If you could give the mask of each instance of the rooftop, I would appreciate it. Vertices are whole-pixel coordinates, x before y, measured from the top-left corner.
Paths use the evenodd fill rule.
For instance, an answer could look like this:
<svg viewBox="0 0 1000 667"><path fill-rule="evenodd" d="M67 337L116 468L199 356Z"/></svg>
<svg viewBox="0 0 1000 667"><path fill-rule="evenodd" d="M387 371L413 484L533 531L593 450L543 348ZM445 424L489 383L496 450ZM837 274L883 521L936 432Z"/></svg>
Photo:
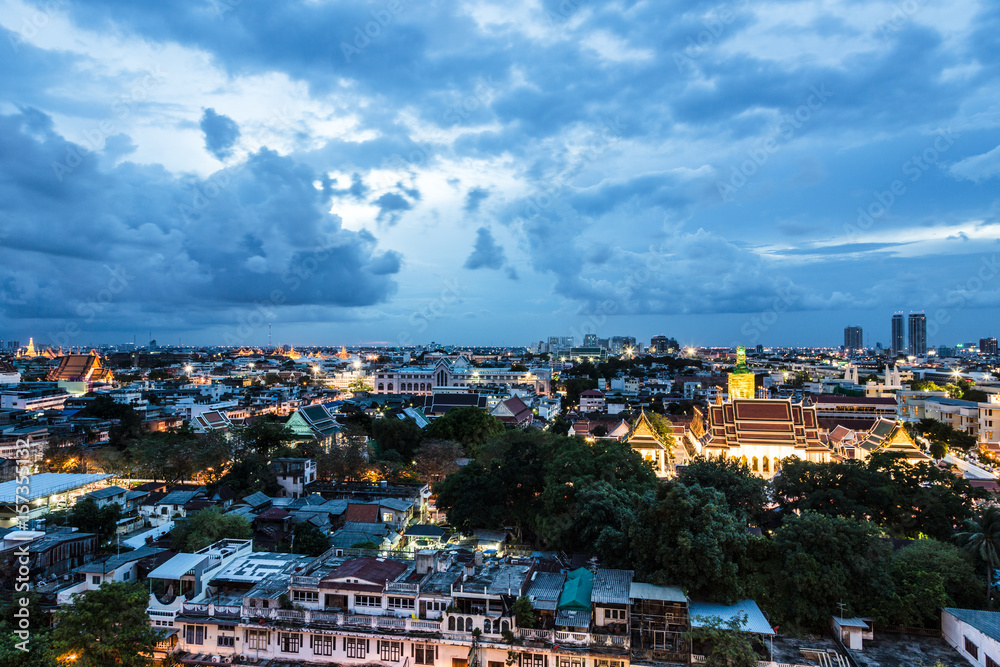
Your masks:
<svg viewBox="0 0 1000 667"><path fill-rule="evenodd" d="M28 477L28 493L17 495L17 480L0 483L0 503L12 503L25 500L33 500L77 489L112 477L112 475L104 474L55 473L42 473Z"/></svg>

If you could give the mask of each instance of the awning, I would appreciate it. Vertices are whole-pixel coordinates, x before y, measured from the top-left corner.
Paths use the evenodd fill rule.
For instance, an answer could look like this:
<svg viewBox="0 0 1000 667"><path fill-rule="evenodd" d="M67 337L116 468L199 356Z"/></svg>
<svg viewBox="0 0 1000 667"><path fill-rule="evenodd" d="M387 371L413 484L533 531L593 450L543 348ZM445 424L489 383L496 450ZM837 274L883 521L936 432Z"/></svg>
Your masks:
<svg viewBox="0 0 1000 667"><path fill-rule="evenodd" d="M197 554L179 553L162 564L149 574L147 578L154 578L170 580L179 580L183 576L195 568L201 563L208 560L208 556Z"/></svg>

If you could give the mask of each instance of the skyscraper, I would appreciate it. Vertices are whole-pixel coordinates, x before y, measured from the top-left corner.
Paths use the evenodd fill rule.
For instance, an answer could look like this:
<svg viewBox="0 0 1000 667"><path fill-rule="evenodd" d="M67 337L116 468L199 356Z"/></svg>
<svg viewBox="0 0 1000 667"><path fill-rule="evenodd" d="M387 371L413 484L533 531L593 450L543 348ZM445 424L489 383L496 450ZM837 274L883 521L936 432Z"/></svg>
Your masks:
<svg viewBox="0 0 1000 667"><path fill-rule="evenodd" d="M863 349L863 332L862 328L859 324L858 326L847 326L844 330L844 346L848 352Z"/></svg>
<svg viewBox="0 0 1000 667"><path fill-rule="evenodd" d="M914 356L924 356L927 351L926 326L926 316L922 313L910 313L908 323L908 354Z"/></svg>
<svg viewBox="0 0 1000 667"><path fill-rule="evenodd" d="M905 350L904 325L903 313L897 313L892 316L891 345L891 352L893 357L897 356Z"/></svg>
<svg viewBox="0 0 1000 667"><path fill-rule="evenodd" d="M995 355L998 353L998 342L996 337L992 337L990 338L982 338L979 342L979 351L984 354Z"/></svg>

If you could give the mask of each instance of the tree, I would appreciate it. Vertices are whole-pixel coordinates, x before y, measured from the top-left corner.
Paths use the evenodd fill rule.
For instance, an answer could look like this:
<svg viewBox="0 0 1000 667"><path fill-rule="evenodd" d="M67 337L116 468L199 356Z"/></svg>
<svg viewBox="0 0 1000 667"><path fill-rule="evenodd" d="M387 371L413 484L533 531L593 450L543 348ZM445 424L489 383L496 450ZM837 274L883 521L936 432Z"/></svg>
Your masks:
<svg viewBox="0 0 1000 667"><path fill-rule="evenodd" d="M121 507L116 503L110 503L99 509L94 499L86 498L79 501L70 509L64 512L54 513L49 517L49 522L58 525L64 524L78 528L82 532L93 533L97 534L101 542L106 542L115 536L117 523L121 516Z"/></svg>
<svg viewBox="0 0 1000 667"><path fill-rule="evenodd" d="M993 572L1000 564L1000 507L993 505L987 507L975 518L966 520L963 526L964 530L955 535L955 541L985 565L986 575L986 595L987 605L991 604L993 584L992 580Z"/></svg>
<svg viewBox="0 0 1000 667"><path fill-rule="evenodd" d="M47 445L43 455L43 462L40 466L44 471L58 473L80 473L85 472L86 464L86 454L82 447L75 443L65 444L51 440Z"/></svg>
<svg viewBox="0 0 1000 667"><path fill-rule="evenodd" d="M235 514L224 514L220 509L212 507L195 512L183 519L176 520L171 534L174 548L180 551L192 553L223 539L249 539L252 533L250 522L246 517Z"/></svg>
<svg viewBox="0 0 1000 667"><path fill-rule="evenodd" d="M264 375L263 381L266 386L271 386L283 383L283 381L280 375L272 372L269 372Z"/></svg>
<svg viewBox="0 0 1000 667"><path fill-rule="evenodd" d="M328 537L317 527L309 521L304 521L295 525L293 529L293 539L289 544L289 551L298 554L303 554L309 556L319 556L329 549L330 545Z"/></svg>
<svg viewBox="0 0 1000 667"><path fill-rule="evenodd" d="M328 452L317 460L317 474L320 479L329 479L341 481L361 481L367 478L370 469L369 456L369 449L364 432L353 426L344 429L339 436L340 444L333 445Z"/></svg>
<svg viewBox="0 0 1000 667"><path fill-rule="evenodd" d="M269 458L274 451L278 449L287 441L294 440L297 436L281 422L265 418L259 418L245 426L236 427L230 431L236 444L235 448L237 451L244 450L255 453L265 458Z"/></svg>
<svg viewBox="0 0 1000 667"><path fill-rule="evenodd" d="M638 575L660 584L684 584L690 591L691 595L719 600L735 600L740 593L740 561L750 539L743 518L730 511L725 496L719 491L675 480L659 486L655 498L637 512L636 519L628 528L630 548L620 548L619 562L631 560Z"/></svg>
<svg viewBox="0 0 1000 667"><path fill-rule="evenodd" d="M450 410L430 423L425 432L426 437L454 441L460 443L466 451L474 455L480 445L504 432L504 425L486 411L474 406L465 406Z"/></svg>
<svg viewBox="0 0 1000 667"><path fill-rule="evenodd" d="M228 467L234 456L233 445L230 439L225 435L216 431L212 431L198 438L192 462L194 469L201 473L202 477L207 480L209 484L218 484L225 474Z"/></svg>
<svg viewBox="0 0 1000 667"><path fill-rule="evenodd" d="M712 488L722 492L726 499L729 509L742 515L745 521L759 523L763 520L769 502L767 481L753 473L747 464L735 458L726 459L697 457L683 469L678 478L686 484L695 484L705 488Z"/></svg>
<svg viewBox="0 0 1000 667"><path fill-rule="evenodd" d="M936 440L931 443L929 450L932 457L937 460L944 459L948 452L948 447L947 443L939 440Z"/></svg>
<svg viewBox="0 0 1000 667"><path fill-rule="evenodd" d="M692 653L705 655L706 659L703 664L707 667L756 667L760 659L751 636L743 630L747 623L746 614L741 614L724 623L719 617L700 618L701 625L686 633L687 639L693 643Z"/></svg>
<svg viewBox="0 0 1000 667"><path fill-rule="evenodd" d="M773 589L775 602L772 611L781 616L786 624L800 629L816 631L824 627L830 615L838 612L849 617L877 607L891 592L887 571L891 547L880 539L880 531L874 524L849 518L825 515L806 510L799 516L788 517L775 533L773 541L779 566L772 568L770 585ZM840 612L839 603L847 606Z"/></svg>
<svg viewBox="0 0 1000 667"><path fill-rule="evenodd" d="M357 378L349 383L348 391L355 393L374 393L374 387L361 378Z"/></svg>
<svg viewBox="0 0 1000 667"><path fill-rule="evenodd" d="M49 651L51 631L46 622L47 612L39 605L39 594L32 592L13 594L12 599L7 602L0 602L0 665L7 667L56 667L56 663ZM23 617L15 616L23 609L27 609L27 618L30 626L26 629L31 633L26 640L14 632L26 630L20 625ZM22 606L22 600L28 603Z"/></svg>
<svg viewBox="0 0 1000 667"><path fill-rule="evenodd" d="M104 583L97 589L73 595L71 603L61 608L57 615L57 624L52 634L51 654L62 664L73 655L72 664L82 667L105 667L109 665L121 665L125 667L148 667L154 664L152 653L162 634L150 626L146 610L150 594L138 583Z"/></svg>
<svg viewBox="0 0 1000 667"><path fill-rule="evenodd" d="M77 416L114 420L118 422L109 430L109 442L110 446L123 451L132 440L138 438L142 432L142 419L132 406L115 402L113 397L108 394L102 394L96 396L86 408Z"/></svg>
<svg viewBox="0 0 1000 667"><path fill-rule="evenodd" d="M535 625L535 616L531 601L527 596L521 595L515 601L512 607L513 614L515 619L516 626L520 628L533 628Z"/></svg>
<svg viewBox="0 0 1000 667"><path fill-rule="evenodd" d="M262 492L269 495L274 495L279 493L281 489L274 472L266 459L256 454L250 453L244 453L241 458L233 462L214 486L227 485L240 499L255 492Z"/></svg>
<svg viewBox="0 0 1000 667"><path fill-rule="evenodd" d="M393 417L388 417L383 419L375 420L372 425L373 438L376 443L378 451L381 455L391 451L396 451L404 462L412 460L424 436L423 431L412 418L400 419Z"/></svg>
<svg viewBox="0 0 1000 667"><path fill-rule="evenodd" d="M940 623L938 611L941 607L980 608L984 600L976 572L969 555L957 546L935 540L926 539L915 541L892 555L889 571L893 586L893 595L885 600L885 606L880 615L886 623L910 626L938 627Z"/></svg>
<svg viewBox="0 0 1000 667"><path fill-rule="evenodd" d="M464 451L461 446L452 441L433 439L429 439L422 442L416 454L416 469L422 481L433 483L439 481L449 474L456 472L459 468L457 460L464 457Z"/></svg>

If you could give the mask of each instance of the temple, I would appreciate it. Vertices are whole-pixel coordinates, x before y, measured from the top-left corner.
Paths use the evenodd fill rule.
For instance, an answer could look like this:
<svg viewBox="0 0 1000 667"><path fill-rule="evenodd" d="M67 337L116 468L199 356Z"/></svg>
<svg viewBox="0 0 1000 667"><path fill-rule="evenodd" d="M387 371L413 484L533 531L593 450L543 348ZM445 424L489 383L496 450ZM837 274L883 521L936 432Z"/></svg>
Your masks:
<svg viewBox="0 0 1000 667"><path fill-rule="evenodd" d="M58 366L48 372L47 377L48 381L75 383L113 382L113 373L101 363L101 358L94 349L87 354L71 354L60 357Z"/></svg>
<svg viewBox="0 0 1000 667"><path fill-rule="evenodd" d="M701 453L708 457L738 458L747 464L753 472L766 478L772 477L777 471L783 458L790 456L816 462L829 462L832 452L820 438L815 408L804 406L786 399L757 399L749 398L732 400L727 403L709 406L708 411L709 427L701 439Z"/></svg>
<svg viewBox="0 0 1000 667"><path fill-rule="evenodd" d="M737 347L737 361L733 371L728 374L728 393L730 400L755 398L755 374L749 370L746 361L746 352L744 347Z"/></svg>
<svg viewBox="0 0 1000 667"><path fill-rule="evenodd" d="M625 442L634 450L642 456L644 460L651 462L658 477L666 477L669 471L673 472L670 463L673 459L673 453L667 445L659 436L643 410L632 427L629 433L625 438Z"/></svg>

